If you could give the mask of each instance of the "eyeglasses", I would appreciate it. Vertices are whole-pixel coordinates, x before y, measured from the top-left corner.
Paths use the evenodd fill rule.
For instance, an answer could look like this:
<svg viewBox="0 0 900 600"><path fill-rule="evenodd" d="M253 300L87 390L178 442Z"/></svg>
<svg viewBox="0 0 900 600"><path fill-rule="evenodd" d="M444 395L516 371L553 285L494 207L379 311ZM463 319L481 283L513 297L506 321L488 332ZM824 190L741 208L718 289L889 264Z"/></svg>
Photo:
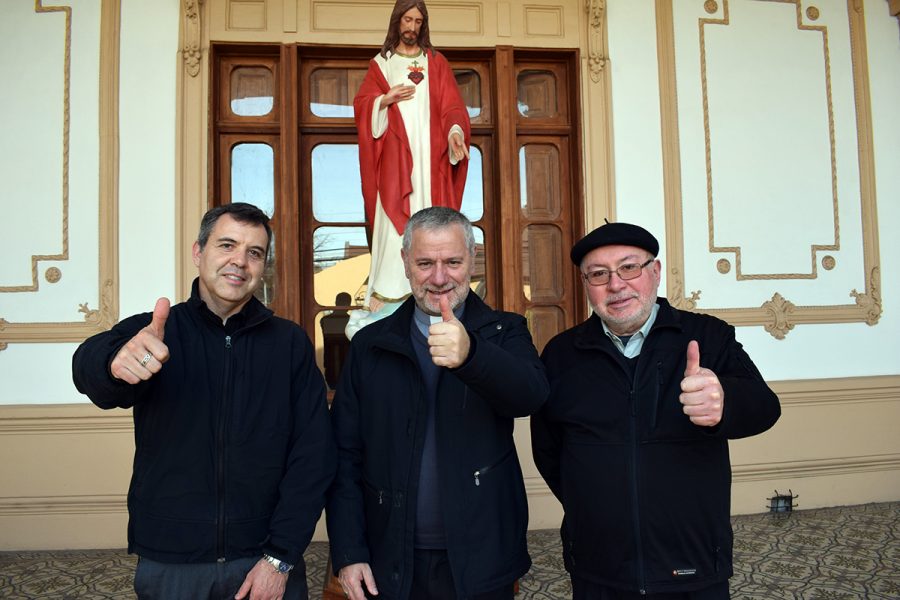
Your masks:
<svg viewBox="0 0 900 600"><path fill-rule="evenodd" d="M642 264L634 263L623 264L613 271L602 269L591 271L587 273L582 273L582 276L589 285L594 286L602 286L608 284L613 272L617 274L620 279L624 281L636 279L641 275L643 268L651 263L655 260L652 257Z"/></svg>

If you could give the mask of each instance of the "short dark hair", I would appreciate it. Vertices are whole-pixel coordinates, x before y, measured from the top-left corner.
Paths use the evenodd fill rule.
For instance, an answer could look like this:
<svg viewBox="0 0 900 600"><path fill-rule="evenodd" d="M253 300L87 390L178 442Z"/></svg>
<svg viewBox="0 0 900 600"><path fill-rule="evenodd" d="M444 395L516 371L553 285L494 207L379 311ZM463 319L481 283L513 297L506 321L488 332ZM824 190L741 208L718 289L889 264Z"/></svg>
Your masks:
<svg viewBox="0 0 900 600"><path fill-rule="evenodd" d="M263 226L267 234L266 261L271 254L270 250L273 237L269 217L257 207L247 203L239 202L220 205L208 210L202 218L197 240L201 250L204 248L218 219L222 216L227 214L237 222Z"/></svg>
<svg viewBox="0 0 900 600"><path fill-rule="evenodd" d="M460 212L449 207L433 206L421 210L413 214L408 221L405 227L402 242L402 250L408 253L411 247L413 232L418 229L434 230L441 229L454 225L459 225L463 230L467 248L471 255L475 255L475 240L473 227L469 219Z"/></svg>
<svg viewBox="0 0 900 600"><path fill-rule="evenodd" d="M418 38L418 44L423 51L434 50L430 40L430 34L428 13L424 0L397 0L393 9L390 19L388 29L384 43L380 52L382 57L387 58L387 52L393 52L400 40L399 26L402 16L412 8L416 8L422 13L423 19Z"/></svg>

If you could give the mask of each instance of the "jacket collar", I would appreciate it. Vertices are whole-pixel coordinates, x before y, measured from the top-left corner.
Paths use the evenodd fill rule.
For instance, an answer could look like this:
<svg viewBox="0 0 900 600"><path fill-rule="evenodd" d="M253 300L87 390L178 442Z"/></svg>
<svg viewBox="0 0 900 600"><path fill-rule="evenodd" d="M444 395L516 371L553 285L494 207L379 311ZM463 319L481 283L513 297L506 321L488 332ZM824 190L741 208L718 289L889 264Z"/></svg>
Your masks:
<svg viewBox="0 0 900 600"><path fill-rule="evenodd" d="M272 317L274 312L261 303L255 296L251 296L250 300L243 306L239 312L229 318L228 323L232 323L233 318L238 329L242 329L254 326ZM188 306L205 322L223 327L220 317L213 313L199 295L199 277L192 282L191 294L187 302Z"/></svg>
<svg viewBox="0 0 900 600"><path fill-rule="evenodd" d="M574 344L576 348L587 349L600 349L608 352L617 351L611 340L605 334L600 317L592 312L591 316L585 321L576 327ZM656 331L669 328L681 331L681 316L677 310L672 307L664 297L657 297L657 304L659 308L656 319L648 335L648 339L653 338Z"/></svg>
<svg viewBox="0 0 900 600"><path fill-rule="evenodd" d="M415 298L410 296L394 313L384 319L384 334L374 340L374 345L390 350L407 354L412 352L410 328L415 306ZM465 301L465 309L462 321L468 330L477 330L496 320L496 313L475 293L470 291Z"/></svg>

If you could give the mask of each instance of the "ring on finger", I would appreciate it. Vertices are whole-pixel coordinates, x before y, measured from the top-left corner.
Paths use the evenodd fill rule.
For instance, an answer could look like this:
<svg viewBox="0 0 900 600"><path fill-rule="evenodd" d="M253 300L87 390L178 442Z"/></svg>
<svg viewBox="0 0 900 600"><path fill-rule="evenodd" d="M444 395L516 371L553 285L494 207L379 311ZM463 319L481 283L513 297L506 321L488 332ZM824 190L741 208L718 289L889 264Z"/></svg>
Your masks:
<svg viewBox="0 0 900 600"><path fill-rule="evenodd" d="M144 356L140 361L140 365L143 367L145 366L152 360L153 356L152 354L148 352Z"/></svg>

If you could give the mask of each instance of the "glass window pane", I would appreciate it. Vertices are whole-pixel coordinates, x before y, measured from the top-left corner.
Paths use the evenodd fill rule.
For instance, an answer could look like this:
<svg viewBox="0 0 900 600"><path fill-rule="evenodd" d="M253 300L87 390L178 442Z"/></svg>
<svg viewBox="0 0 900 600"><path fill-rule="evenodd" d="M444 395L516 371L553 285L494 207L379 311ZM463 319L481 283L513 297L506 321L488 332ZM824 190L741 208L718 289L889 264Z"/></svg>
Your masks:
<svg viewBox="0 0 900 600"><path fill-rule="evenodd" d="M517 84L517 96L519 113L528 118L552 118L559 116L556 81L555 75L552 71L526 70L519 74Z"/></svg>
<svg viewBox="0 0 900 600"><path fill-rule="evenodd" d="M472 145L469 150L470 154L469 163L460 211L473 222L480 220L483 216L484 212L484 204L482 163L483 159L481 151L477 146Z"/></svg>
<svg viewBox="0 0 900 600"><path fill-rule="evenodd" d="M561 209L560 170L559 152L556 146L549 144L527 144L520 147L519 152L519 180L520 200L523 216L529 219L554 219L558 217Z"/></svg>
<svg viewBox="0 0 900 600"><path fill-rule="evenodd" d="M364 206L359 168L358 147L354 144L321 144L312 149L312 190L313 212L315 219L322 222L364 222Z"/></svg>
<svg viewBox="0 0 900 600"><path fill-rule="evenodd" d="M474 118L480 115L482 110L481 93L481 83L479 74L475 71L470 69L462 69L458 70L454 70L456 81L470 118Z"/></svg>
<svg viewBox="0 0 900 600"><path fill-rule="evenodd" d="M366 74L366 69L326 68L312 70L310 77L310 110L316 116L328 118L353 118L353 100Z"/></svg>
<svg viewBox="0 0 900 600"><path fill-rule="evenodd" d="M238 67L231 72L230 99L231 112L239 116L261 116L269 114L272 110L274 105L274 80L272 72L266 67Z"/></svg>
<svg viewBox="0 0 900 600"><path fill-rule="evenodd" d="M538 302L553 302L561 300L564 288L563 275L565 262L562 252L562 233L555 225L529 225L523 230L522 243L522 254L523 292L527 300Z"/></svg>
<svg viewBox="0 0 900 600"><path fill-rule="evenodd" d="M355 305L361 303L370 266L370 256L364 227L321 227L316 229L313 235L314 285L315 300L319 305L328 306L337 304L336 299L340 293L348 293L354 299L351 303Z"/></svg>
<svg viewBox="0 0 900 600"><path fill-rule="evenodd" d="M231 201L251 203L261 209L271 218L274 213L274 151L268 144L256 143L239 143L232 148L231 159Z"/></svg>

